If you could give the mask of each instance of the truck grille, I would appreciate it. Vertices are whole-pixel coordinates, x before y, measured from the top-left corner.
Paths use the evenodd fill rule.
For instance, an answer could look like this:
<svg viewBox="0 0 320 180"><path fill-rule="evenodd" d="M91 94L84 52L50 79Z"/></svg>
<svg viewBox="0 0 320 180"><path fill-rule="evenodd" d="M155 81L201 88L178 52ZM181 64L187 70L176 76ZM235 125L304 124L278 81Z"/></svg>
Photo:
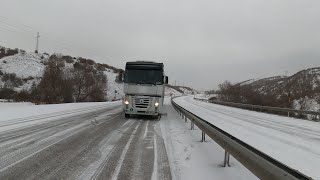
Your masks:
<svg viewBox="0 0 320 180"><path fill-rule="evenodd" d="M148 108L150 103L150 99L147 97L134 97L134 102L133 100L134 104L134 107L139 108Z"/></svg>

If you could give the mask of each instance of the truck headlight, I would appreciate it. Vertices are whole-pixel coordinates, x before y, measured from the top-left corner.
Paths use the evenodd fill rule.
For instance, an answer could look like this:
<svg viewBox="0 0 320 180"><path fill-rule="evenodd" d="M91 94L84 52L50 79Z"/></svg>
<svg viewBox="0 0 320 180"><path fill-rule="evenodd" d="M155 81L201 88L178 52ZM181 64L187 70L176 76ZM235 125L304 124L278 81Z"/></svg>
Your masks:
<svg viewBox="0 0 320 180"><path fill-rule="evenodd" d="M156 101L155 106L158 107L159 105L158 101L157 103Z"/></svg>
<svg viewBox="0 0 320 180"><path fill-rule="evenodd" d="M129 105L129 101L127 100L126 99L124 103L127 105Z"/></svg>

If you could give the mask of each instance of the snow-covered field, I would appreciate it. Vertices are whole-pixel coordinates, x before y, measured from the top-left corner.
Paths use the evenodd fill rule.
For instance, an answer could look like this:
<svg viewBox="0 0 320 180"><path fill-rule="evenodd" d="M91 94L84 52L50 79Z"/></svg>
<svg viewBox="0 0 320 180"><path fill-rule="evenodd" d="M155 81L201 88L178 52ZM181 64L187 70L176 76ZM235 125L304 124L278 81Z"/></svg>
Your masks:
<svg viewBox="0 0 320 180"><path fill-rule="evenodd" d="M319 123L273 115L250 111L229 107L197 101L190 96L185 96L174 99L174 101L186 109L236 137L283 163L315 179L320 179L320 173L319 169L320 161L320 125Z"/></svg>

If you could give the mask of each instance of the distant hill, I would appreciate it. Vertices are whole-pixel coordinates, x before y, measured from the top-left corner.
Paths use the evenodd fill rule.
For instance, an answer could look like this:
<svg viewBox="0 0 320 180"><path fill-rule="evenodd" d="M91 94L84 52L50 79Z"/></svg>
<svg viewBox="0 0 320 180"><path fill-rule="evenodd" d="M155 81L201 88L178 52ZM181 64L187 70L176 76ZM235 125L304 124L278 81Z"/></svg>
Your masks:
<svg viewBox="0 0 320 180"><path fill-rule="evenodd" d="M311 97L315 96L317 92L320 92L320 67L315 67L317 68L313 68L302 70L291 76L277 76L256 80L246 84L240 85L245 86L251 86L254 91L264 94L273 95L275 96L281 94L288 94L290 91L290 95L296 98L307 96L311 96Z"/></svg>
<svg viewBox="0 0 320 180"><path fill-rule="evenodd" d="M320 66L315 68L306 69L298 72L291 76L277 76L260 79L252 79L248 80L238 83L232 84L228 81L226 81L220 85L220 89L217 91L219 100L224 101L260 105L282 107L286 107L304 110L316 111L320 111ZM310 119L319 118L317 117L307 117Z"/></svg>
<svg viewBox="0 0 320 180"><path fill-rule="evenodd" d="M168 87L175 90L175 91L180 93L181 94L193 94L193 92L197 92L197 91L189 87L183 86L176 86L168 84L167 87Z"/></svg>

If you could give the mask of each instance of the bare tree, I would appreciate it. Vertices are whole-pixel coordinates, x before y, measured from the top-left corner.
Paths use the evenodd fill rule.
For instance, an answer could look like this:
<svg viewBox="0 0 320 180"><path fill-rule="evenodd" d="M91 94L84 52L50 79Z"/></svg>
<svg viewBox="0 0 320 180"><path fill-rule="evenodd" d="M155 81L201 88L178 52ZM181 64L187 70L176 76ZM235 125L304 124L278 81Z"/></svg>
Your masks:
<svg viewBox="0 0 320 180"><path fill-rule="evenodd" d="M64 79L63 74L64 61L63 61L56 56L51 56L46 67L44 71L43 77L39 85L41 94L42 100L48 103L55 103L62 102L63 100L62 94L63 82Z"/></svg>
<svg viewBox="0 0 320 180"><path fill-rule="evenodd" d="M105 90L107 84L107 80L106 75L102 73L104 72L97 71L91 66L87 64L83 63L76 66L75 67L73 73L73 80L75 88L75 98L77 102L82 101L104 101L104 88Z"/></svg>

